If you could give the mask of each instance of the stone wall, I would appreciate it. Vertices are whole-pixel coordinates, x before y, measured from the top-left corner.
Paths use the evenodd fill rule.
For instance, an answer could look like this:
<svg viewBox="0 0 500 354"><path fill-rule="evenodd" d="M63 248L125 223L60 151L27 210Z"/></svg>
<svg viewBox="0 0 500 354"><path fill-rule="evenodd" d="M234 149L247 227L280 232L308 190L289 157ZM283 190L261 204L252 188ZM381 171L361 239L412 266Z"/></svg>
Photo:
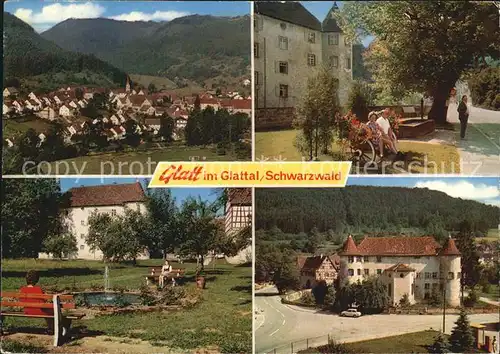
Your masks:
<svg viewBox="0 0 500 354"><path fill-rule="evenodd" d="M288 129L292 128L292 124L295 116L295 109L291 107L282 107L276 108L255 109L255 130L258 131Z"/></svg>

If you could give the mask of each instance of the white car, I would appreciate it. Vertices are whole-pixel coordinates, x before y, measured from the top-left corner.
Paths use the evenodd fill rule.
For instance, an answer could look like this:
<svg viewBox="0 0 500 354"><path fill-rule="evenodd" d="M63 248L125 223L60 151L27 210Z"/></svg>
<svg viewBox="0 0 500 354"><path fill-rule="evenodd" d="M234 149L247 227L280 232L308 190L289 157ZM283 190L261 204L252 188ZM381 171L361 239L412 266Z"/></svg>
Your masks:
<svg viewBox="0 0 500 354"><path fill-rule="evenodd" d="M341 313L340 315L344 317L360 317L361 315L361 313L355 309L352 309L352 308L342 312Z"/></svg>

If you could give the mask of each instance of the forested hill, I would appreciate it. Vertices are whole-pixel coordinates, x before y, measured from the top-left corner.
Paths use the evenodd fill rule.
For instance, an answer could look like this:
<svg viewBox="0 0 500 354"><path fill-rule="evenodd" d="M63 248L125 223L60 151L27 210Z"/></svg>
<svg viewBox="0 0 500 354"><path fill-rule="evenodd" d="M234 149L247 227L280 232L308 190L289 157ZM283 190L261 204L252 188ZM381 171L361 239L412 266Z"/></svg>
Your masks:
<svg viewBox="0 0 500 354"><path fill-rule="evenodd" d="M94 55L129 73L146 75L165 76L172 79L176 77L200 82L206 79L221 76L237 77L249 74L250 58L250 16L242 16L233 18L195 15L191 15L167 22L119 21L101 18L95 19L68 19L41 34L44 38L52 41L65 49Z"/></svg>
<svg viewBox="0 0 500 354"><path fill-rule="evenodd" d="M351 186L341 189L255 189L256 229L270 229L277 227L287 233L309 232L315 227L321 232L332 230L341 234L347 229L366 234L375 233L386 230L393 232L407 228L424 230L428 233L435 233L445 231L457 231L461 222L468 220L475 230L484 232L497 227L500 214L500 208L473 201L453 198L441 192L418 188Z"/></svg>
<svg viewBox="0 0 500 354"><path fill-rule="evenodd" d="M4 78L25 78L45 74L56 74L63 73L67 74L86 73L90 82L85 82L92 84L92 80L99 81L98 83L106 82L124 86L126 79L126 73L99 59L92 55L71 52L63 49L54 43L43 38L30 26L10 13L4 12Z"/></svg>

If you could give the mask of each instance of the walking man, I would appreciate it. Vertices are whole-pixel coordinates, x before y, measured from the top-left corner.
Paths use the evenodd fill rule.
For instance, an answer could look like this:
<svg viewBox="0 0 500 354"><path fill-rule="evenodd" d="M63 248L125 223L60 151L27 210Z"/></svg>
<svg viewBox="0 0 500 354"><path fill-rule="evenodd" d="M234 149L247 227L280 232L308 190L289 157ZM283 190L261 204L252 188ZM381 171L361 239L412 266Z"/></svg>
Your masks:
<svg viewBox="0 0 500 354"><path fill-rule="evenodd" d="M461 127L460 132L460 136L462 140L465 139L465 135L467 127L469 115L469 108L467 104L467 96L463 94L461 101L458 106L457 110L459 115L459 119Z"/></svg>

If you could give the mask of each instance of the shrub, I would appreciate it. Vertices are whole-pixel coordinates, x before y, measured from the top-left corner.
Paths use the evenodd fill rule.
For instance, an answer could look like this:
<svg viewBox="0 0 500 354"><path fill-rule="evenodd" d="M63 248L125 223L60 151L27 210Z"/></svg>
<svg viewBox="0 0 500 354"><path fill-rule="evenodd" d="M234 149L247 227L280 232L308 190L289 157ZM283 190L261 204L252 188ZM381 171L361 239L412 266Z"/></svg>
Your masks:
<svg viewBox="0 0 500 354"><path fill-rule="evenodd" d="M330 340L328 344L317 348L319 353L338 354L348 354L353 353L353 351L349 349L342 343L338 343L332 340Z"/></svg>
<svg viewBox="0 0 500 354"><path fill-rule="evenodd" d="M316 302L314 296L309 292L304 292L301 297L300 300L301 303L305 305L314 305Z"/></svg>
<svg viewBox="0 0 500 354"><path fill-rule="evenodd" d="M148 286L144 285L140 287L140 294L139 298L142 305L148 306L152 306L156 303L156 299L152 292L151 291Z"/></svg>
<svg viewBox="0 0 500 354"><path fill-rule="evenodd" d="M358 81L355 81L351 88L349 93L347 102L346 107L348 111L351 111L358 117L362 120L367 120L368 112L369 112L368 108L368 104L365 91L365 88L362 82Z"/></svg>
<svg viewBox="0 0 500 354"><path fill-rule="evenodd" d="M476 105L489 109L500 110L500 99L497 88L500 81L500 68L489 67L474 71L468 80L468 82L473 100Z"/></svg>
<svg viewBox="0 0 500 354"><path fill-rule="evenodd" d="M410 306L411 305L410 303L408 294L405 293L401 298L399 302L399 304L402 308L406 308Z"/></svg>
<svg viewBox="0 0 500 354"><path fill-rule="evenodd" d="M313 297L314 295L315 302L316 304L323 305L327 291L327 286L325 281L320 281L317 285L313 287L312 292Z"/></svg>
<svg viewBox="0 0 500 354"><path fill-rule="evenodd" d="M185 290L181 287L170 287L168 286L164 288L163 289L160 295L160 299L159 302L165 305L175 305L180 304L180 300L185 297Z"/></svg>
<svg viewBox="0 0 500 354"><path fill-rule="evenodd" d="M470 292L466 299L464 301L464 306L467 307L472 307L476 304L478 300L478 296L476 291L474 289L470 291Z"/></svg>

